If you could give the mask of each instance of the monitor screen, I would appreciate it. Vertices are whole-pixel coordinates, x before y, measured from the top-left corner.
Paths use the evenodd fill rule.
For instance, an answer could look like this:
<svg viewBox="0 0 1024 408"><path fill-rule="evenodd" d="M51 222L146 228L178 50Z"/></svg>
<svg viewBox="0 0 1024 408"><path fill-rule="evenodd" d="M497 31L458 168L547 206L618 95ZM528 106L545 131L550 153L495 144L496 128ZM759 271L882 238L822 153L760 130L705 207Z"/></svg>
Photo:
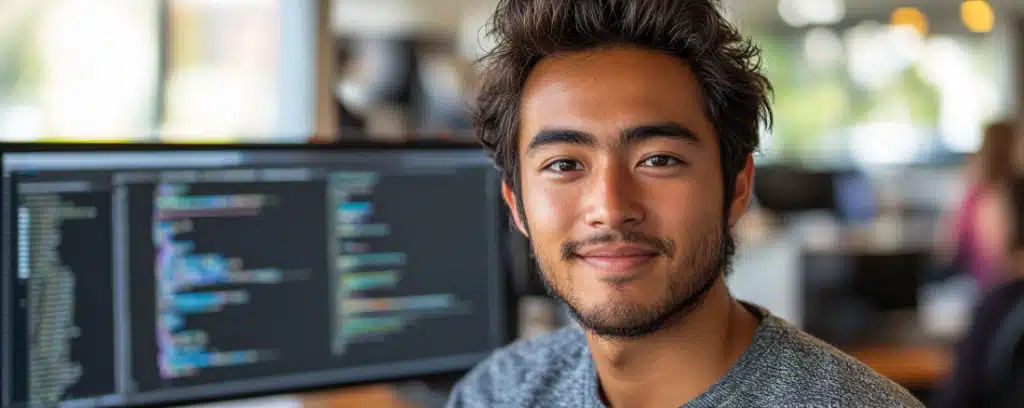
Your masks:
<svg viewBox="0 0 1024 408"><path fill-rule="evenodd" d="M859 170L851 169L812 170L777 165L759 167L756 171L755 178L754 193L759 204L770 211L785 215L817 210L829 211L842 220L848 222L862 222L869 221L877 216L878 206L872 182L868 175Z"/></svg>
<svg viewBox="0 0 1024 408"><path fill-rule="evenodd" d="M756 169L753 191L759 205L768 210L780 214L791 214L814 210L832 210L836 207L834 183L831 176L828 172L814 171L782 165L778 166L763 166Z"/></svg>
<svg viewBox="0 0 1024 408"><path fill-rule="evenodd" d="M474 148L378 147L134 147L3 152L3 159L2 368L3 406L110 406L168 404L467 370L506 341L503 264L499 234L508 225L500 201L500 179L483 151Z"/></svg>

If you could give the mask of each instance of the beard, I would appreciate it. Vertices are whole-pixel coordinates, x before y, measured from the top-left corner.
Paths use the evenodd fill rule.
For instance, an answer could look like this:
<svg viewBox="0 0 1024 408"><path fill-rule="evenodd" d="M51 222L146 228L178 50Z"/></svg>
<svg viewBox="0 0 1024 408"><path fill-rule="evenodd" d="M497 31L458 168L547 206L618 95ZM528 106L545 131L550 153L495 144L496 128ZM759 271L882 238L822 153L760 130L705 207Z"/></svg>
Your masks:
<svg viewBox="0 0 1024 408"><path fill-rule="evenodd" d="M548 274L555 270L553 260L537 256L543 283L549 294L567 306L574 319L587 330L601 337L627 339L642 337L658 331L672 322L684 319L698 307L722 274L727 272L735 249L735 242L725 222L712 224L698 235L689 252L683 254L682 265L683 270L668 272L669 280L664 292L651 296L652 302L644 303L618 302L584 309L568 278L565 285L554 284ZM575 249L587 244L622 242L643 244L659 249L661 255L671 257L673 242L632 232L604 233L581 241L566 242L562 247L561 262L567 262L572 259ZM534 254L540 255L534 247Z"/></svg>

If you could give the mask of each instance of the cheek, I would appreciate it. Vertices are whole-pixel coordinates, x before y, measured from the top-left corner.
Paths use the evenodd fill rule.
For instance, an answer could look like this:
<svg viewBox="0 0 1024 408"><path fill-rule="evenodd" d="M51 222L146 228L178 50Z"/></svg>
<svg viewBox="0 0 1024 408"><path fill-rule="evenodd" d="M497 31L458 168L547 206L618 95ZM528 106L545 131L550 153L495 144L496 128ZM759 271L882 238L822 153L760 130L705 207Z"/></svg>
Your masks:
<svg viewBox="0 0 1024 408"><path fill-rule="evenodd" d="M671 185L661 185L648 190L646 203L653 216L652 220L656 228L662 229L662 234L673 235L674 240L684 238L680 244L692 238L692 233L708 223L720 223L722 219L722 199L721 187L717 187L704 179L689 179L680 181Z"/></svg>
<svg viewBox="0 0 1024 408"><path fill-rule="evenodd" d="M553 188L546 186L538 186L528 187L524 186L523 194L523 203L532 236L536 232L547 236L558 235L560 231L564 235L570 232L575 212L575 204L579 198L578 192L573 192L563 188Z"/></svg>
<svg viewBox="0 0 1024 408"><path fill-rule="evenodd" d="M557 275L556 270L561 258L561 246L571 238L575 210L573 197L561 191L535 187L531 189L524 186L523 197L524 210L530 234L530 240L538 261L543 267L545 273Z"/></svg>

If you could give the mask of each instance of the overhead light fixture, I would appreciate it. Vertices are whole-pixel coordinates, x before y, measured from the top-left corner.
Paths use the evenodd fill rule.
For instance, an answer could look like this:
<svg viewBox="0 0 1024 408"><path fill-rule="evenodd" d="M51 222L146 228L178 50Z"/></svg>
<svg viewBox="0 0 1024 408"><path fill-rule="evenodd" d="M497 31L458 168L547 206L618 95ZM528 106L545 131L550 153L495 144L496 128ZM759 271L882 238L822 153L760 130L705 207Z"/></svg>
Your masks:
<svg viewBox="0 0 1024 408"><path fill-rule="evenodd" d="M802 27L810 25L830 25L838 23L845 17L846 11L845 0L779 0L778 7L778 11L779 15L785 23L793 27Z"/></svg>
<svg viewBox="0 0 1024 408"><path fill-rule="evenodd" d="M803 44L805 57L810 64L817 68L831 67L841 61L844 55L842 40L839 37L833 30L823 27L816 27L811 29L804 35Z"/></svg>
<svg viewBox="0 0 1024 408"><path fill-rule="evenodd" d="M861 88L869 90L878 90L891 83L906 66L907 62L902 58L892 43L888 26L872 21L864 21L844 31L843 38L845 47L846 65L852 83Z"/></svg>
<svg viewBox="0 0 1024 408"><path fill-rule="evenodd" d="M895 27L904 26L911 28L923 37L927 36L929 29L928 21L926 15L919 9L912 7L900 7L893 11L890 18L890 25Z"/></svg>
<svg viewBox="0 0 1024 408"><path fill-rule="evenodd" d="M977 33L985 33L989 32L993 29L995 17L992 7L987 1L981 0L968 0L961 3L960 11L961 18L966 28L971 31Z"/></svg>
<svg viewBox="0 0 1024 408"><path fill-rule="evenodd" d="M800 9L798 1L794 0L779 0L778 5L778 13L782 20L788 25L792 27L802 27L807 25L808 23L806 18Z"/></svg>

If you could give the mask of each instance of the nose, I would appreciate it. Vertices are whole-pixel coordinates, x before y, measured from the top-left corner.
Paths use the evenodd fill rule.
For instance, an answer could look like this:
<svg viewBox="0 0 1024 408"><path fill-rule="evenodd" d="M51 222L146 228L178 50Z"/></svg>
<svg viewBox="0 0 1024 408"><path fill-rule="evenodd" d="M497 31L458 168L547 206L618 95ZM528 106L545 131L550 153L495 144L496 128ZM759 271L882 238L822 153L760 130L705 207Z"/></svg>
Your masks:
<svg viewBox="0 0 1024 408"><path fill-rule="evenodd" d="M645 212L639 200L639 186L627 166L615 164L609 164L591 173L592 180L582 198L586 203L586 209L585 221L589 226L597 228L610 228L614 229L642 223L645 217Z"/></svg>

